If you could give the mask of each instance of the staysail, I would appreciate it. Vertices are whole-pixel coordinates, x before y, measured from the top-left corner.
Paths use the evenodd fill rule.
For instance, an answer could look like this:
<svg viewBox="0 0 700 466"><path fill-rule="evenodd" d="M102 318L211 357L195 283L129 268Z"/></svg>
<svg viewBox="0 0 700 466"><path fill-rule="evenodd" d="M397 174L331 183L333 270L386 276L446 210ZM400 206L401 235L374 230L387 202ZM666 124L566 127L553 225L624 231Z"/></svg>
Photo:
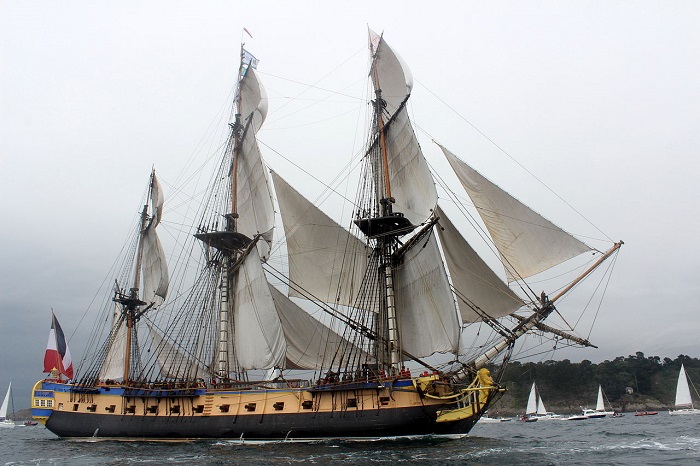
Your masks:
<svg viewBox="0 0 700 466"><path fill-rule="evenodd" d="M493 319L510 314L523 305L521 300L491 269L472 248L453 224L442 209L438 207L436 213L439 218L439 228L437 228L444 255L458 302L460 312L463 323L482 321L487 317Z"/></svg>
<svg viewBox="0 0 700 466"><path fill-rule="evenodd" d="M99 373L99 380L115 380L123 377L126 362L125 358L127 341L125 320L119 304L114 303L113 320L112 329L110 333L108 351Z"/></svg>
<svg viewBox="0 0 700 466"><path fill-rule="evenodd" d="M354 304L367 266L368 249L364 242L340 226L317 207L306 199L286 182L281 176L274 172L272 176L279 204L284 227L289 263L289 279L295 286L290 288L289 296L306 298L310 295L321 301L349 306Z"/></svg>
<svg viewBox="0 0 700 466"><path fill-rule="evenodd" d="M155 357L160 367L160 374L164 377L174 379L193 379L197 377L203 378L211 376L211 371L205 368L203 364L198 363L192 355L187 354L174 344L168 340L151 324L147 323L149 334L154 346Z"/></svg>
<svg viewBox="0 0 700 466"><path fill-rule="evenodd" d="M286 343L286 369L321 369L329 366L332 360L340 351L345 350L352 344L337 333L307 313L271 284L270 289L277 312L281 320ZM368 360L368 355L355 347L355 354L359 353L362 360Z"/></svg>
<svg viewBox="0 0 700 466"><path fill-rule="evenodd" d="M510 282L532 276L559 264L578 255L591 250L588 246L537 213L488 180L444 147L440 146L455 173L477 209L492 238L502 258Z"/></svg>

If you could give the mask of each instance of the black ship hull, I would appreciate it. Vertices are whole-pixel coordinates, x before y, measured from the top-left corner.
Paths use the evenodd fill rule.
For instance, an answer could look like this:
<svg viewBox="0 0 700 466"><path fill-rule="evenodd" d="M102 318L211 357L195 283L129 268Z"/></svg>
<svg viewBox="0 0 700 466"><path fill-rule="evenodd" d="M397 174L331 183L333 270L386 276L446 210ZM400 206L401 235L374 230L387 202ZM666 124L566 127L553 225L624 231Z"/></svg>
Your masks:
<svg viewBox="0 0 700 466"><path fill-rule="evenodd" d="M472 418L457 422L435 423L435 415L422 408L393 408L354 412L274 414L255 416L162 416L126 415L121 416L64 412L53 412L45 426L60 437L103 437L161 439L218 438L254 440L365 437L382 437L420 435L466 434L478 419Z"/></svg>

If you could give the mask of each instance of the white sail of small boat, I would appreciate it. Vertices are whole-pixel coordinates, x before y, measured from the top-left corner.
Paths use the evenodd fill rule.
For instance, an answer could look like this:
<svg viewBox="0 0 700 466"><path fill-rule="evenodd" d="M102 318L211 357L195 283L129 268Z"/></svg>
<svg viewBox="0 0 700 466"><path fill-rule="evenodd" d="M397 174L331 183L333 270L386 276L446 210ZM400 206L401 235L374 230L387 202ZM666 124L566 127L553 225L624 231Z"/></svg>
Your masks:
<svg viewBox="0 0 700 466"><path fill-rule="evenodd" d="M548 412L543 402L540 394L536 387L536 383L533 382L528 399L528 403L526 409L526 417L530 420L547 420L560 418L561 416L552 412Z"/></svg>
<svg viewBox="0 0 700 466"><path fill-rule="evenodd" d="M540 395L538 393L538 400L537 409L536 413L540 418L547 415L547 411Z"/></svg>
<svg viewBox="0 0 700 466"><path fill-rule="evenodd" d="M596 408L594 409L587 408L583 409L583 415L589 418L602 418L614 414L614 411L606 410L602 391L602 387L603 386L599 385L598 393L597 397Z"/></svg>
<svg viewBox="0 0 700 466"><path fill-rule="evenodd" d="M521 416L519 420L526 422L532 422L538 420L537 412L538 406L538 401L535 382L533 382L528 398L528 401L526 406L525 415Z"/></svg>
<svg viewBox="0 0 700 466"><path fill-rule="evenodd" d="M532 415L537 414L537 400L536 385L534 381L529 394L528 401L526 408L526 415Z"/></svg>
<svg viewBox="0 0 700 466"><path fill-rule="evenodd" d="M690 388L687 375L683 364L682 363L679 374L676 391L675 401L674 405L676 409L674 410L669 410L669 414L673 415L688 414L700 414L700 409L694 408L690 391Z"/></svg>
<svg viewBox="0 0 700 466"><path fill-rule="evenodd" d="M7 428L11 428L15 427L15 422L7 418L7 414L9 405L11 401L11 387L12 383L10 382L8 389L2 403L0 406L0 427Z"/></svg>

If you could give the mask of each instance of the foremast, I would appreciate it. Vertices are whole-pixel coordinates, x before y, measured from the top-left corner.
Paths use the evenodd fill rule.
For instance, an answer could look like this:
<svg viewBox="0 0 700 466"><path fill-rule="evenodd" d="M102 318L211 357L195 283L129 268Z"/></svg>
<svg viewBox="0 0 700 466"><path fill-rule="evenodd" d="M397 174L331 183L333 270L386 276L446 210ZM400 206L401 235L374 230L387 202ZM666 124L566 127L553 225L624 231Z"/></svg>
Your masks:
<svg viewBox="0 0 700 466"><path fill-rule="evenodd" d="M367 169L372 173L373 191L373 200L369 202L372 206L359 213L354 222L366 236L369 242L374 239L374 254L379 258L379 281L382 285L375 333L379 334L376 357L379 364L386 367L394 375L399 374L403 355L397 317L395 281L395 254L399 246L398 238L412 231L415 227L400 213L393 210L395 200L392 196L391 179L389 169L385 115L387 103L382 96L382 88L377 63L381 37L376 38L370 30L369 47L372 59L371 74L375 92L373 103L373 118L369 149L366 155Z"/></svg>

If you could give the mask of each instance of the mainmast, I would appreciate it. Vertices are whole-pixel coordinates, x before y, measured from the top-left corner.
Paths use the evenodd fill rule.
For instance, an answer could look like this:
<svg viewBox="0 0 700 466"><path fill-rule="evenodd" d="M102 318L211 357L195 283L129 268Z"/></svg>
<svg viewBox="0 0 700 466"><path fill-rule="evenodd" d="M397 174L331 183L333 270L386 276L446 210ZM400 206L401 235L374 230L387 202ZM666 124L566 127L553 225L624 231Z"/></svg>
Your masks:
<svg viewBox="0 0 700 466"><path fill-rule="evenodd" d="M231 356L229 352L229 344L231 338L234 297L232 291L236 270L240 264L240 258L244 256L252 241L249 237L238 231L238 189L239 161L241 157L245 126L242 119L242 87L246 77L246 73L251 64L245 62L246 52L241 44L241 59L238 74L234 103L233 121L229 123L230 131L225 153L230 159L229 174L230 188L228 195L230 202L228 212L224 213L225 223L223 230L198 233L194 235L208 246L213 247L221 252L221 270L219 288L218 340L216 347L216 376L226 380L231 372Z"/></svg>
<svg viewBox="0 0 700 466"><path fill-rule="evenodd" d="M241 55L234 104L234 117L233 122L229 123L230 128L229 147L231 155L230 182L231 186L230 195L230 211L226 216L226 231L237 234L237 220L239 216L237 210L238 163L240 152L242 128L241 123L241 84L245 74L243 43L241 45ZM217 372L219 377L223 379L227 378L230 371L228 348L230 321L229 311L230 311L229 299L232 282L231 265L240 253L236 248L224 255L221 277L220 311L219 319L218 365Z"/></svg>

